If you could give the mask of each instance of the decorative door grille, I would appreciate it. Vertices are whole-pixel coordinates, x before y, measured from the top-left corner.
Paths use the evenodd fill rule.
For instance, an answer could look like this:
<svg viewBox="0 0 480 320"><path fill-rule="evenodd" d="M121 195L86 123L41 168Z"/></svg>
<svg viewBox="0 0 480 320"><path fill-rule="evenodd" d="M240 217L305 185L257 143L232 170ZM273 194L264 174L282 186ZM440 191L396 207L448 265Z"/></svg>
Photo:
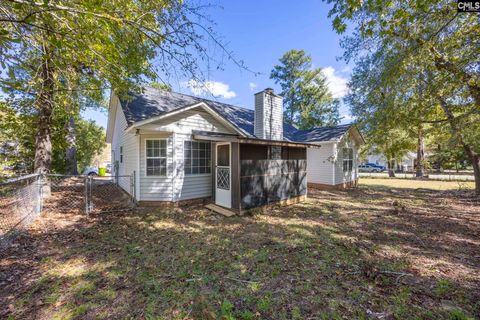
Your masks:
<svg viewBox="0 0 480 320"><path fill-rule="evenodd" d="M230 190L230 168L228 167L217 167L217 188L226 190Z"/></svg>

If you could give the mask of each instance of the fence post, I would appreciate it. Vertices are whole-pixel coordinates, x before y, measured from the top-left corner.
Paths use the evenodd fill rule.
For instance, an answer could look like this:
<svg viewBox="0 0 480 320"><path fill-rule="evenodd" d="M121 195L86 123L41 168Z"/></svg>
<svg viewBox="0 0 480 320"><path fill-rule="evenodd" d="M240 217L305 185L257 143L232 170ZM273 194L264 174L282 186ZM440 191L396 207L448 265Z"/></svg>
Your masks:
<svg viewBox="0 0 480 320"><path fill-rule="evenodd" d="M89 211L88 213L88 188L87 177L84 178L85 192L85 212L88 216Z"/></svg>
<svg viewBox="0 0 480 320"><path fill-rule="evenodd" d="M89 212L92 212L94 209L93 190L95 184L94 177L92 176L90 177L89 178Z"/></svg>
<svg viewBox="0 0 480 320"><path fill-rule="evenodd" d="M114 178L115 177L114 181L117 186L118 186L118 182L119 178L118 162L116 162L117 165L115 170L115 174Z"/></svg>
<svg viewBox="0 0 480 320"><path fill-rule="evenodd" d="M39 196L38 203L38 209L37 209L39 214L42 212L43 208L43 187L42 189L44 176L42 173L41 175L39 175L37 179L38 189L38 198Z"/></svg>

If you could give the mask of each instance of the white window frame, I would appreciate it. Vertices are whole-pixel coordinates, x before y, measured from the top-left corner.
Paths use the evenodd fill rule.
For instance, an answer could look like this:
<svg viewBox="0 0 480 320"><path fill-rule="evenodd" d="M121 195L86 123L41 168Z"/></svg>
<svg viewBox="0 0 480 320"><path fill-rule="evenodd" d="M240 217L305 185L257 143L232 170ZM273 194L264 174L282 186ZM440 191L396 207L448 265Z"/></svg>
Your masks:
<svg viewBox="0 0 480 320"><path fill-rule="evenodd" d="M166 177L168 174L168 139L164 138L146 138L145 141L145 152L144 150L145 158L145 168L144 175L148 177ZM157 157L147 156L147 141L165 141L165 156L161 156L160 152L160 156ZM148 160L151 159L165 159L165 174L163 175L158 175L148 174Z"/></svg>
<svg viewBox="0 0 480 320"><path fill-rule="evenodd" d="M207 176L212 174L212 143L210 142L201 141L189 140L184 140L183 145L183 154L184 172L185 176L198 176L207 175ZM209 167L211 172L207 173L192 173L192 169L189 173L185 173L185 166L186 162L185 151L185 142L189 142L190 143L194 142L205 143L210 143L210 165L204 167ZM190 167L191 169L193 166L192 161L193 163L193 155L192 153L190 158L191 162ZM191 152L194 149L190 149Z"/></svg>
<svg viewBox="0 0 480 320"><path fill-rule="evenodd" d="M351 172L353 171L354 163L354 153L353 148L349 147L345 147L343 148L342 149L342 153L343 163L342 161L343 168L343 172L348 173L346 172ZM347 150L347 157L345 157L345 150ZM345 163L347 162L347 164L345 167ZM350 157L351 154L351 159Z"/></svg>

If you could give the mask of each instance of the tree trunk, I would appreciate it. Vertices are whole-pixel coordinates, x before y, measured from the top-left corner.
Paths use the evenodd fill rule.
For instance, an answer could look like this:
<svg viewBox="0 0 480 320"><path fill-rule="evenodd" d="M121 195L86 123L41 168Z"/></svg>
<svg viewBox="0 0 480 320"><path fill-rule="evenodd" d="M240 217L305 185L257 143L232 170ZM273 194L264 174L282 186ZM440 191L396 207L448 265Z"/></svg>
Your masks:
<svg viewBox="0 0 480 320"><path fill-rule="evenodd" d="M475 184L475 191L479 196L480 194L480 158L473 150L470 146L465 146L464 144L464 149L467 155L470 157L472 164L474 172Z"/></svg>
<svg viewBox="0 0 480 320"><path fill-rule="evenodd" d="M443 169L444 161L445 161L443 156L439 156L437 162L436 160L438 168L437 167L436 172L441 173ZM438 154L442 154L442 149L440 144L437 144L437 146Z"/></svg>
<svg viewBox="0 0 480 320"><path fill-rule="evenodd" d="M388 173L389 177L395 177L395 171L394 164L394 160L390 159L387 161L388 165Z"/></svg>
<svg viewBox="0 0 480 320"><path fill-rule="evenodd" d="M50 172L52 156L52 150L51 131L52 123L53 101L53 89L54 83L53 76L53 72L48 54L48 50L44 47L41 69L42 87L38 94L36 105L38 111L37 130L35 140L35 150L34 169L36 173L45 174Z"/></svg>
<svg viewBox="0 0 480 320"><path fill-rule="evenodd" d="M439 97L440 104L448 119L452 133L452 135L458 139L458 141L462 146L466 155L468 156L472 164L474 170L475 186L475 192L480 195L480 157L476 153L471 145L466 143L461 131L458 125L457 121L448 105L444 100Z"/></svg>
<svg viewBox="0 0 480 320"><path fill-rule="evenodd" d="M68 164L68 169L67 173L73 175L78 175L77 159L76 154L76 141L75 122L74 117L70 116L69 120L67 123L67 136L66 138L68 146L66 152L66 157Z"/></svg>
<svg viewBox="0 0 480 320"><path fill-rule="evenodd" d="M418 137L417 150L416 171L416 178L420 178L425 176L425 169L424 165L425 161L424 149L425 145L424 140L423 127L420 123L418 130Z"/></svg>
<svg viewBox="0 0 480 320"><path fill-rule="evenodd" d="M474 100L477 107L480 106L480 86L477 81L471 81L475 78L463 69L459 68L432 47L431 51L434 55L434 62L437 69L447 71L458 79L467 86L471 95ZM479 155L475 153L473 147L465 142L451 110L443 99L440 99L442 108L447 115L453 133L459 140L465 152L470 159L474 170L475 184L475 193L480 194L480 163Z"/></svg>

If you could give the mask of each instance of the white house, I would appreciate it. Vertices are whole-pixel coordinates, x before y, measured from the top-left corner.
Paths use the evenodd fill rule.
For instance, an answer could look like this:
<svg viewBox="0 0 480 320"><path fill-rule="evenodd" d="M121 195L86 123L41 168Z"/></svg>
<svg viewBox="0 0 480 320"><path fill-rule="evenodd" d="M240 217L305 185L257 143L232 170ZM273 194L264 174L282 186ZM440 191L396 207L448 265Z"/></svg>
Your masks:
<svg viewBox="0 0 480 320"><path fill-rule="evenodd" d="M291 202L305 198L307 193L307 180L318 184L335 185L356 180L357 145L362 142L357 130L350 126L341 126L334 128L320 128L301 131L283 122L283 99L270 88L255 94L255 110L243 108L182 94L146 87L142 94L132 94L130 99L121 102L113 93L110 100L107 141L112 144L112 161L115 175L135 175L135 196L139 202L156 202L160 201L175 202L192 199L209 198L217 205L237 211L280 201ZM337 166L342 167L346 162L345 173L336 172ZM307 173L307 161L309 172L329 171L323 175ZM321 149L317 158L310 153ZM343 150L348 150L345 155L348 159L343 160ZM337 152L340 144L342 152ZM124 186L124 190L129 190L129 186ZM323 176L332 178L323 180ZM339 140L336 144L332 139Z"/></svg>

